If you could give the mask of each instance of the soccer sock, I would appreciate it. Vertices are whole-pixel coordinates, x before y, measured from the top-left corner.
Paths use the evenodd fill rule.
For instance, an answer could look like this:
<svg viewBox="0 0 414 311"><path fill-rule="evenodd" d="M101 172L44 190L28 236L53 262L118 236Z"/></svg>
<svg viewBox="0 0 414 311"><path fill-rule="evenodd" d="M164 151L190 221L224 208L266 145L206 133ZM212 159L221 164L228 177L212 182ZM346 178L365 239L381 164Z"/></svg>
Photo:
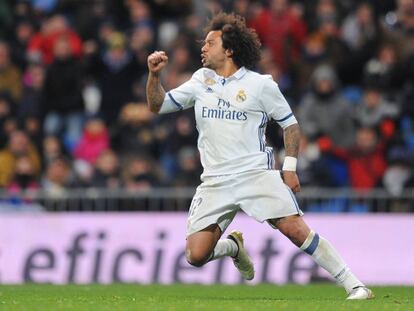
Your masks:
<svg viewBox="0 0 414 311"><path fill-rule="evenodd" d="M330 243L325 239L313 231L312 230L300 248L309 255L311 255L315 262L330 273L336 280L338 284L342 285L348 293L354 288L360 286L365 286L362 282L358 280L354 274L350 270L342 258Z"/></svg>
<svg viewBox="0 0 414 311"><path fill-rule="evenodd" d="M234 241L230 239L226 238L218 241L211 256L208 261L210 261L226 256L232 256L232 257L236 256L238 251L238 247L235 241Z"/></svg>

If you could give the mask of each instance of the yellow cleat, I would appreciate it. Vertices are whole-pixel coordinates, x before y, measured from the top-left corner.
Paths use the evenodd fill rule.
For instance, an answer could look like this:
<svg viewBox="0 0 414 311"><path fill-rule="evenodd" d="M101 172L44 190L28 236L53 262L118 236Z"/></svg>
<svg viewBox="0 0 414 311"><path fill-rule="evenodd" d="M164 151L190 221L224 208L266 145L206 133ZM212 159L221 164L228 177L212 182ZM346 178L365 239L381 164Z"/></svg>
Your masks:
<svg viewBox="0 0 414 311"><path fill-rule="evenodd" d="M238 246L238 252L236 256L232 257L234 265L239 271L243 278L247 280L253 280L255 272L253 264L250 259L244 247L244 242L242 233L238 231L233 231L226 237L236 242Z"/></svg>

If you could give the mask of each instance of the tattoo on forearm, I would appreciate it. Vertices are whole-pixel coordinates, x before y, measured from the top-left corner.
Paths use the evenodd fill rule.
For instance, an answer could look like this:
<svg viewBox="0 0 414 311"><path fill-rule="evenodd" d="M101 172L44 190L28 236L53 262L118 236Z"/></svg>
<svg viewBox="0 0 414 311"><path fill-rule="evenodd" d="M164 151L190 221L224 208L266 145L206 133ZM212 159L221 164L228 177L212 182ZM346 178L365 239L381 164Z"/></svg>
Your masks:
<svg viewBox="0 0 414 311"><path fill-rule="evenodd" d="M298 124L293 124L285 129L284 132L284 137L285 155L287 156L298 157L299 146L300 138L300 128Z"/></svg>
<svg viewBox="0 0 414 311"><path fill-rule="evenodd" d="M159 112L159 111L161 107L165 96L165 92L160 82L160 79L158 75L150 74L149 74L146 87L146 92L148 105L149 109L153 112Z"/></svg>

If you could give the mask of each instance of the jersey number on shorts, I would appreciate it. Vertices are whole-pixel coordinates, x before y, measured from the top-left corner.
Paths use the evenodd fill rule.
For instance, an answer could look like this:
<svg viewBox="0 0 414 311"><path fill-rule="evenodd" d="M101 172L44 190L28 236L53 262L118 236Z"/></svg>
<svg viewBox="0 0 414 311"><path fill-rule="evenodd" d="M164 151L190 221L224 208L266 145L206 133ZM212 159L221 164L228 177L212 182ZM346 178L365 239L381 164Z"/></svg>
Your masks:
<svg viewBox="0 0 414 311"><path fill-rule="evenodd" d="M190 215L191 217L194 213L196 208L200 206L202 202L202 198L193 198L190 208Z"/></svg>

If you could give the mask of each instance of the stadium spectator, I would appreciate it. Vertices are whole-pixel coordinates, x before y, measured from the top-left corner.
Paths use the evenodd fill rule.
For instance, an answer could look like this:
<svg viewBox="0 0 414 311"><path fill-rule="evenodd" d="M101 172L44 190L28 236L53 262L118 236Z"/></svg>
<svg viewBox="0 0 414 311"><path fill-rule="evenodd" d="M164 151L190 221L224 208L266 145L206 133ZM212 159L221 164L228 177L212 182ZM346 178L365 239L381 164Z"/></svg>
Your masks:
<svg viewBox="0 0 414 311"><path fill-rule="evenodd" d="M386 99L394 101L397 99L400 87L404 82L406 68L403 68L397 51L397 47L390 43L384 43L380 45L375 56L368 60L364 65L362 81L362 85L369 87L375 87L380 88L383 94Z"/></svg>
<svg viewBox="0 0 414 311"><path fill-rule="evenodd" d="M8 43L4 41L0 41L0 93L7 95L16 103L20 101L22 94L22 78L21 73L18 67L14 65L11 61L10 54L10 48Z"/></svg>
<svg viewBox="0 0 414 311"><path fill-rule="evenodd" d="M398 147L401 149L403 154L411 156L411 158L414 157L414 108L412 100L414 99L414 54L409 57L409 58L405 64L405 80L401 90L398 100L401 107L400 120L398 128L399 130L400 143Z"/></svg>
<svg viewBox="0 0 414 311"><path fill-rule="evenodd" d="M46 167L52 162L56 159L64 157L68 156L67 155L66 151L65 151L60 139L56 136L49 135L44 138L42 144L42 163L44 168Z"/></svg>
<svg viewBox="0 0 414 311"><path fill-rule="evenodd" d="M85 124L83 133L79 141L74 148L73 153L74 158L85 161L91 165L95 164L97 159L102 152L109 148L110 144L109 133L106 125L104 121L98 116L92 116L87 120Z"/></svg>
<svg viewBox="0 0 414 311"><path fill-rule="evenodd" d="M244 17L244 18L248 19L251 11L253 11L253 4L252 6L249 0L240 0L238 1L233 1L233 5L230 11L231 11L239 15Z"/></svg>
<svg viewBox="0 0 414 311"><path fill-rule="evenodd" d="M342 80L353 85L361 83L361 77L365 63L373 56L378 47L380 40L381 33L379 23L375 17L375 13L372 6L369 2L363 2L356 4L355 10L346 17L342 25L340 34L346 44L348 49L344 51L350 52L348 58L352 59L348 61L343 61L344 68L342 70L347 76Z"/></svg>
<svg viewBox="0 0 414 311"><path fill-rule="evenodd" d="M359 78L355 71L360 69L360 65L352 54L346 43L341 36L339 21L336 11L331 12L329 9L327 12L322 11L323 13L316 18L318 21L316 32L320 34L324 39L327 63L333 67L340 81L344 84L351 84L358 80ZM334 1L330 0L321 0L320 3L332 3L328 6L336 9Z"/></svg>
<svg viewBox="0 0 414 311"><path fill-rule="evenodd" d="M132 30L130 42L130 49L135 56L141 63L146 63L142 60L148 55L148 53L154 49L155 43L155 36L154 29L148 25L145 24L139 27L136 27Z"/></svg>
<svg viewBox="0 0 414 311"><path fill-rule="evenodd" d="M275 62L280 67L283 72L288 72L291 68L292 64L295 64L299 60L300 50L304 42L307 32L306 25L299 15L298 16L292 12L289 0L272 0L270 3L270 8L264 8L260 14L249 21L249 25L257 31L262 43L268 47L271 51Z"/></svg>
<svg viewBox="0 0 414 311"><path fill-rule="evenodd" d="M342 95L338 79L336 74L332 67L327 65L321 65L316 68L311 78L311 89L309 93L304 96L298 110L298 115L301 122L301 127L304 133L311 141L321 136L328 136L333 140L335 145L345 147L351 146L354 140L354 127L352 119L352 110L351 106Z"/></svg>
<svg viewBox="0 0 414 311"><path fill-rule="evenodd" d="M161 164L167 176L167 180L173 180L176 175L180 174L179 155L180 151L186 148L190 148L196 146L197 138L197 133L195 129L194 117L184 113L176 118L177 119L171 121L175 126L169 130L169 134L164 144L163 156L162 154Z"/></svg>
<svg viewBox="0 0 414 311"><path fill-rule="evenodd" d="M382 182L386 190L395 197L401 196L404 190L408 188L412 188L414 185L414 152L408 152L403 148L394 148L389 152L388 159L389 164L383 176Z"/></svg>
<svg viewBox="0 0 414 311"><path fill-rule="evenodd" d="M414 118L409 116L405 116L401 118L400 125L400 134L404 145L404 149L410 154L414 154Z"/></svg>
<svg viewBox="0 0 414 311"><path fill-rule="evenodd" d="M93 0L91 1L79 1L75 2L71 1L59 1L59 12L65 12L65 16L70 16L70 21L72 21L75 32L80 36L83 42L83 48L85 51L85 44L92 41L96 42L99 38L99 30L105 22L113 24L117 15L116 15L114 11L109 11L114 9L112 5L113 1L101 0Z"/></svg>
<svg viewBox="0 0 414 311"><path fill-rule="evenodd" d="M202 172L202 168L200 164L199 151L194 147L187 146L180 149L177 156L178 168L177 173L173 180L173 185L177 187L197 187L200 183L200 176Z"/></svg>
<svg viewBox="0 0 414 311"><path fill-rule="evenodd" d="M70 165L66 159L62 157L59 157L52 160L46 167L46 169L41 181L42 188L50 194L53 195L60 195L64 193L68 189L74 186L74 176L71 169Z"/></svg>
<svg viewBox="0 0 414 311"><path fill-rule="evenodd" d="M47 68L42 95L42 112L45 118L44 123L44 131L46 135L55 135L61 137L65 146L68 150L72 150L79 140L82 133L84 117L84 107L81 93L82 89L82 68L79 60L73 57L70 47L70 43L69 39L65 34L55 39L53 48L54 60L52 64Z"/></svg>
<svg viewBox="0 0 414 311"><path fill-rule="evenodd" d="M302 49L301 53L301 57L298 64L296 71L296 83L298 91L296 91L300 94L299 98L305 94L309 90L311 77L316 68L324 64L329 64L330 60L325 36L318 32L314 32L307 36Z"/></svg>
<svg viewBox="0 0 414 311"><path fill-rule="evenodd" d="M148 25L149 26L154 27L154 25L151 16L151 10L147 2L140 0L130 0L125 2L129 12L129 23L128 28L130 29L136 27L140 27L144 25Z"/></svg>
<svg viewBox="0 0 414 311"><path fill-rule="evenodd" d="M379 34L379 26L375 17L375 13L372 6L367 2L362 2L357 4L355 10L348 15L343 22L341 29L342 36L344 40L353 51L362 51L375 49Z"/></svg>
<svg viewBox="0 0 414 311"><path fill-rule="evenodd" d="M142 153L147 154L154 158L159 158L157 141L153 129L153 124L152 124L154 117L147 108L145 103L127 103L122 109L118 121L112 125L111 144L118 153L122 157L138 153Z"/></svg>
<svg viewBox="0 0 414 311"><path fill-rule="evenodd" d="M62 15L55 15L42 21L41 31L35 34L31 39L29 43L27 52L30 60L44 63L49 65L53 63L56 57L55 50L56 42L61 40L62 37L66 38L68 44L65 48L67 49L67 53L76 58L80 58L82 54L82 42L79 36L71 29L66 20Z"/></svg>
<svg viewBox="0 0 414 311"><path fill-rule="evenodd" d="M332 21L335 23L340 20L339 3L333 0L316 0L312 4L308 4L308 12L307 21L312 32L316 31L320 26L322 24L326 21Z"/></svg>
<svg viewBox="0 0 414 311"><path fill-rule="evenodd" d="M83 54L84 61L87 65L90 61L88 60L90 59L94 60L95 55L100 55L104 51L105 51L107 47L107 43L111 35L117 31L113 21L110 19L104 19L98 26L97 24L98 28L95 34L90 38L84 41L83 50L84 56ZM94 72L87 72L87 74L91 74Z"/></svg>
<svg viewBox="0 0 414 311"><path fill-rule="evenodd" d="M321 151L333 153L337 157L346 161L348 165L350 180L350 185L357 190L368 190L379 186L382 181L383 175L387 167L387 163L385 157L385 150L386 144L378 136L374 128L362 127L357 130L355 144L354 146L348 149L342 148L335 146L329 138L325 137L322 138L318 141Z"/></svg>
<svg viewBox="0 0 414 311"><path fill-rule="evenodd" d="M414 52L414 37L413 33L414 27L414 0L396 0L397 7L393 15L393 18L385 19L383 20L384 38L383 40L386 42L390 42L398 48L399 56L404 63L410 55Z"/></svg>
<svg viewBox="0 0 414 311"><path fill-rule="evenodd" d="M39 64L33 63L29 64L23 78L23 96L21 101L18 107L18 116L23 117L32 116L40 119L42 117L41 113L42 107L42 93L44 85L45 75L45 67Z"/></svg>
<svg viewBox="0 0 414 311"><path fill-rule="evenodd" d="M100 188L116 189L121 187L120 168L119 158L115 152L111 149L107 149L100 154L95 164L94 169L94 173L92 177L90 185L91 187Z"/></svg>
<svg viewBox="0 0 414 311"><path fill-rule="evenodd" d="M28 136L30 140L36 148L37 150L41 150L43 135L41 123L39 119L33 116L28 116L19 120L19 128L23 130Z"/></svg>
<svg viewBox="0 0 414 311"><path fill-rule="evenodd" d="M11 122L15 122L13 118L14 114L14 109L15 107L8 96L4 95L0 95L0 149L4 148L6 146L8 138L8 134L10 133L10 127L9 123Z"/></svg>
<svg viewBox="0 0 414 311"><path fill-rule="evenodd" d="M21 155L16 158L13 178L7 186L7 190L13 193L20 192L24 190L36 190L40 188L40 184L38 180L38 174L33 163L31 159L28 155Z"/></svg>
<svg viewBox="0 0 414 311"><path fill-rule="evenodd" d="M101 55L100 50L95 53L88 55L85 61L86 69L89 75L96 81L97 81L102 93L102 100L100 110L106 122L110 122L117 119L122 106L134 99L133 96L133 88L134 82L140 78L143 72L135 57L132 56L127 46L127 39L125 35L119 32L113 32L108 37L106 48Z"/></svg>
<svg viewBox="0 0 414 311"><path fill-rule="evenodd" d="M317 142L309 141L307 137L302 134L301 137L299 149L298 165L297 170L302 185L307 186L316 187L318 186L323 187L327 187L332 186L331 173L324 160L326 160L321 156L321 152ZM278 161L282 163L282 159ZM284 158L284 152L283 155Z"/></svg>
<svg viewBox="0 0 414 311"><path fill-rule="evenodd" d="M366 87L363 94L362 100L356 107L354 117L359 126L368 127L379 127L383 121L390 120L396 120L399 115L399 109L397 105L389 102L382 96L381 90L377 87L373 86L374 87Z"/></svg>
<svg viewBox="0 0 414 311"><path fill-rule="evenodd" d="M170 66L170 67L167 74L174 72L182 73L191 72L197 67L192 61L191 55L190 53L190 49L185 46L187 45L182 44L178 44L174 46L173 47L171 51Z"/></svg>
<svg viewBox="0 0 414 311"><path fill-rule="evenodd" d="M122 169L122 177L123 185L127 190L136 191L144 191L149 190L160 185L158 177L155 172L156 171L155 167L150 158L144 155L136 155L126 160L126 165Z"/></svg>
<svg viewBox="0 0 414 311"><path fill-rule="evenodd" d="M4 1L0 2L0 39L7 37L7 33L11 28L13 20L11 12L12 12L11 6L7 1Z"/></svg>
<svg viewBox="0 0 414 311"><path fill-rule="evenodd" d="M91 181L93 177L94 171L94 167L88 162L84 160L80 159L74 159L71 164L71 170L73 174L72 178L73 182L72 187L81 188L87 188L91 186Z"/></svg>
<svg viewBox="0 0 414 311"><path fill-rule="evenodd" d="M283 91L286 97L289 101L293 107L296 106L301 95L295 87L297 87L296 82L290 73L283 72L279 66L274 62L273 58L269 49L263 47L261 58L257 65L257 71L261 73L271 75L274 80L278 85L281 91ZM295 71L294 76L298 73Z"/></svg>
<svg viewBox="0 0 414 311"><path fill-rule="evenodd" d="M24 71L26 68L28 59L26 53L29 42L34 34L35 30L34 26L32 22L28 20L20 20L15 27L15 35L10 45L12 62L18 66L21 71Z"/></svg>
<svg viewBox="0 0 414 311"><path fill-rule="evenodd" d="M39 177L41 170L41 165L39 153L30 141L26 133L19 131L13 131L9 137L9 143L5 148L0 151L0 187L4 187L9 184L13 177L17 159L22 156L26 156L30 159L33 169L35 175Z"/></svg>
<svg viewBox="0 0 414 311"><path fill-rule="evenodd" d="M47 14L53 12L53 11L56 7L59 1L57 0L46 0L48 1L40 0L29 0L34 10L37 11L42 14Z"/></svg>

